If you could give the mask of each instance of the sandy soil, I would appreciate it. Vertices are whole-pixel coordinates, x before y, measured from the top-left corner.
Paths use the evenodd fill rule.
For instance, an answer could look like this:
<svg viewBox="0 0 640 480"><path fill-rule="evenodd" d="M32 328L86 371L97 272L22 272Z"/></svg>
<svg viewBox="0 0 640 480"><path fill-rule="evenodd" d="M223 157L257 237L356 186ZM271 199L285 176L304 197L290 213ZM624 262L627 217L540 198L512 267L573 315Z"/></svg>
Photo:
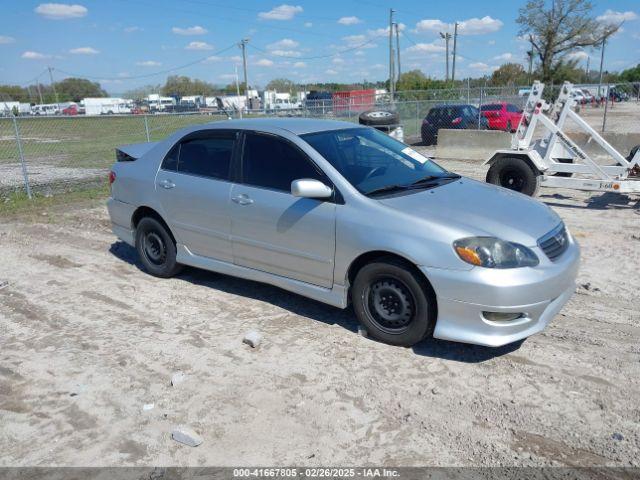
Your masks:
<svg viewBox="0 0 640 480"><path fill-rule="evenodd" d="M547 329L521 344L494 349L430 340L410 349L387 346L359 336L353 315L274 288L212 273L190 270L172 280L156 279L140 271L134 250L112 237L105 208L69 208L50 212L35 221L0 218L0 466L37 465L95 466L118 465L460 465L640 465L640 309L638 305L640 250L640 198L546 190L541 199L557 210L584 248L577 293ZM201 435L204 443L192 449L169 438L173 426L187 424ZM481 178L483 171L471 162L446 162L447 168ZM263 333L263 342L256 350L242 344L243 335L253 328ZM179 370L187 374L184 383L171 387L171 375Z"/></svg>

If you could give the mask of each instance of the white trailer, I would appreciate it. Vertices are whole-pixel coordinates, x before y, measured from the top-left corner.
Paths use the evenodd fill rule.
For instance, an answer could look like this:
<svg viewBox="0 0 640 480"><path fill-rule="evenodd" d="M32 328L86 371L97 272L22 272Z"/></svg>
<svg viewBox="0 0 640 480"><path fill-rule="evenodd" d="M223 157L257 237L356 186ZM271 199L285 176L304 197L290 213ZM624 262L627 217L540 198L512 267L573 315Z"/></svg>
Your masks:
<svg viewBox="0 0 640 480"><path fill-rule="evenodd" d="M85 98L82 103L85 108L85 115L125 114L130 114L133 104L132 100L112 97L102 97L100 98Z"/></svg>
<svg viewBox="0 0 640 480"><path fill-rule="evenodd" d="M600 134L574 111L575 101L571 94L573 87L569 82L565 82L555 103L551 106L542 97L545 84L535 81L524 109L521 121L513 138L511 149L498 150L484 163L490 166L486 178L487 182L505 187L532 196L536 194L539 187L557 187L584 190L625 193L640 193L640 145L634 147L626 157L609 144ZM590 141L597 143L612 160L611 165L602 165L593 159L563 131L565 122L569 119L590 136ZM532 140L537 126L542 126L546 134L540 140Z"/></svg>

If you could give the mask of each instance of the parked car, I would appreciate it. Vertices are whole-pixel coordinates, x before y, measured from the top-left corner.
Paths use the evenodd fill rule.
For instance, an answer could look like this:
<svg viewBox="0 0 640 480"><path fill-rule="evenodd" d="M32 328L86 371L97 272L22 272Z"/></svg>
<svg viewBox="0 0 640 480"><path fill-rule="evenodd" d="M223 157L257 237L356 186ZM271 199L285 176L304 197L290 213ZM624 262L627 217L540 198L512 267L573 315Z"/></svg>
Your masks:
<svg viewBox="0 0 640 480"><path fill-rule="evenodd" d="M573 89L570 94L572 98L578 105L582 105L586 103L586 98L581 90L577 89Z"/></svg>
<svg viewBox="0 0 640 480"><path fill-rule="evenodd" d="M77 105L75 104L71 104L62 110L62 114L65 115L74 116L79 114L79 110Z"/></svg>
<svg viewBox="0 0 640 480"><path fill-rule="evenodd" d="M189 126L161 141L120 147L109 177L111 188L108 208L114 234L137 250L145 270L158 277L173 277L186 265L263 282L345 309L350 303L369 336L392 344L410 346L431 335L437 338L493 346L514 342L542 330L572 295L579 262L579 248L557 214L543 204L518 193L453 174L411 148L373 128L326 120L281 118L240 120Z"/></svg>
<svg viewBox="0 0 640 480"><path fill-rule="evenodd" d="M594 96L589 90L585 89L581 89L581 91L585 99L585 103L590 103L594 102L595 98Z"/></svg>
<svg viewBox="0 0 640 480"><path fill-rule="evenodd" d="M437 143L438 131L441 129L488 129L489 124L487 118L479 114L478 108L471 105L442 105L431 108L422 123L421 130L421 134L422 142L426 145L431 145Z"/></svg>
<svg viewBox="0 0 640 480"><path fill-rule="evenodd" d="M515 132L521 120L523 111L516 105L505 102L499 102L497 103L482 105L480 109L483 115L487 118L489 129L496 130L501 130L509 132Z"/></svg>

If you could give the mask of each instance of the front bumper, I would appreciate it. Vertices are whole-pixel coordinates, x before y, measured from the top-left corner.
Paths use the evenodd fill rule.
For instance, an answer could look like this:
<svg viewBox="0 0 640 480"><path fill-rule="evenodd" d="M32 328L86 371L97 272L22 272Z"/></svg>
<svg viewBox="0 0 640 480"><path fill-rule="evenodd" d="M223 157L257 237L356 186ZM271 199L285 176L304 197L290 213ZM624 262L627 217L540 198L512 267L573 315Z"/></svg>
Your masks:
<svg viewBox="0 0 640 480"><path fill-rule="evenodd" d="M579 266L579 247L571 237L569 248L554 262L550 261L538 247L533 249L541 261L535 268L493 269L476 267L465 271L422 267L422 271L431 283L436 293L438 308L438 317L434 332L435 338L488 346L500 346L520 340L541 331L561 309L571 297L575 289L575 280ZM523 313L522 317L511 321L489 321L482 315L486 312L510 312Z"/></svg>

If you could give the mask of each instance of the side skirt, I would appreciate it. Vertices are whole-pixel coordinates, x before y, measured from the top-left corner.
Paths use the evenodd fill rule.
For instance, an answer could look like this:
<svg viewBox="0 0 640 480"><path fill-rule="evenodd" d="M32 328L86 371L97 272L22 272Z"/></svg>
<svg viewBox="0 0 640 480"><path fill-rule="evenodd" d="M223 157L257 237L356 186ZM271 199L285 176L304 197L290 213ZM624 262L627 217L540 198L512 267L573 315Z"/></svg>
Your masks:
<svg viewBox="0 0 640 480"><path fill-rule="evenodd" d="M272 285L339 308L346 308L348 303L347 294L347 288L343 285L334 284L331 289L321 287L254 269L249 268L193 254L185 245L177 244L177 262L183 264L236 277L242 278Z"/></svg>

